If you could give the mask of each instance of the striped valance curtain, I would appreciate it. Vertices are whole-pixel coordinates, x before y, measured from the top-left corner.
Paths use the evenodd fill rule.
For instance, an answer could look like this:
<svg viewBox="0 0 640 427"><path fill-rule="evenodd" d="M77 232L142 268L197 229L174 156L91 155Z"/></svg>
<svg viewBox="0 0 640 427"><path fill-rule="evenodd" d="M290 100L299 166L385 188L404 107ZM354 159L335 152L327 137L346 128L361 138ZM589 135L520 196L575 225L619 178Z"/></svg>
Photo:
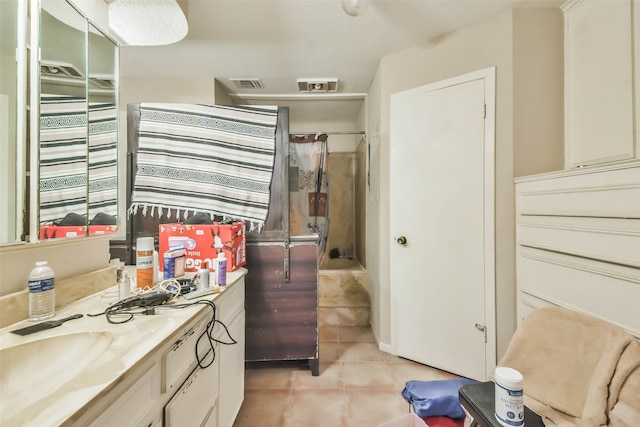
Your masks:
<svg viewBox="0 0 640 427"><path fill-rule="evenodd" d="M248 221L251 229L261 229L267 216L270 196L270 188L275 156L275 136L278 108L267 106L222 106L191 104L173 104L141 103L140 108L140 117L135 177L130 212L135 212L142 207L144 213L161 216L170 213L185 216L192 213L207 213L228 219Z"/></svg>
<svg viewBox="0 0 640 427"><path fill-rule="evenodd" d="M56 223L68 214L73 213L85 216L87 204L87 99L68 96L42 94L40 106L40 137L39 170L40 224Z"/></svg>

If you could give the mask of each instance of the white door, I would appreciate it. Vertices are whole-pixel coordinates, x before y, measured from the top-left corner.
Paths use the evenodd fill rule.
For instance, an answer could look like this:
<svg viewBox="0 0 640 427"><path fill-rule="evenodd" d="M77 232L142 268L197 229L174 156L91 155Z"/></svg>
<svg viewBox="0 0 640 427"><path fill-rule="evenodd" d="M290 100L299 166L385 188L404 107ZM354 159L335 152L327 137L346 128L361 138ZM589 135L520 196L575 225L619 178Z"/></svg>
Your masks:
<svg viewBox="0 0 640 427"><path fill-rule="evenodd" d="M390 216L392 242L390 250L391 342L394 354L466 377L484 381L495 365L495 334L493 212L494 95L495 71L492 68L392 95L390 146L391 151Z"/></svg>

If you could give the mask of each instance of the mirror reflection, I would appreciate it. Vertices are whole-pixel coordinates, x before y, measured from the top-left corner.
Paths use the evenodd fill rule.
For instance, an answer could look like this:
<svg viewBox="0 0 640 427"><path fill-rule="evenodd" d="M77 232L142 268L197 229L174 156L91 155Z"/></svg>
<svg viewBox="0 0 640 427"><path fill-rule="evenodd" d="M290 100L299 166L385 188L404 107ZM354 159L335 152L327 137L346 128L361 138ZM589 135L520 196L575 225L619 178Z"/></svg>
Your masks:
<svg viewBox="0 0 640 427"><path fill-rule="evenodd" d="M88 81L88 117L89 121L88 134L88 205L89 231L90 235L116 232L117 221L117 110L116 95L117 46L96 28L90 24L88 38L88 68L89 72Z"/></svg>
<svg viewBox="0 0 640 427"><path fill-rule="evenodd" d="M43 0L40 18L40 43L41 51L40 74L39 201L40 239L86 236L88 179L88 152L87 129L88 120L86 72L87 68L87 21L65 0Z"/></svg>
<svg viewBox="0 0 640 427"><path fill-rule="evenodd" d="M43 0L40 21L41 60L40 64L39 177L39 208L40 240L56 239L116 232L117 219L117 45L105 36L65 0Z"/></svg>
<svg viewBox="0 0 640 427"><path fill-rule="evenodd" d="M26 158L25 149L25 121L26 74L25 70L26 58L25 28L26 24L26 6L18 0L1 0L0 5L0 149L3 154L0 158L0 244L17 243L24 239L22 225L25 196L25 187L24 183Z"/></svg>

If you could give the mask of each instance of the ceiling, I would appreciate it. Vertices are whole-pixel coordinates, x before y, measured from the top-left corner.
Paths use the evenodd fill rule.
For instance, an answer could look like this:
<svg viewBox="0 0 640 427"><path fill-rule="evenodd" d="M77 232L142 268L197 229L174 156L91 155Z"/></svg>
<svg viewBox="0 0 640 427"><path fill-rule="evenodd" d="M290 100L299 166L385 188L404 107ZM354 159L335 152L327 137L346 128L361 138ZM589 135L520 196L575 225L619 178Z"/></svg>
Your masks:
<svg viewBox="0 0 640 427"><path fill-rule="evenodd" d="M412 46L422 44L435 37L495 15L514 7L559 7L564 0L366 0L364 11L357 17L350 16L343 11L340 0L181 0L189 27L188 35L179 42L166 46L140 47L126 46L121 49L121 76L171 76L216 78L238 104L274 104L290 107L291 122L354 122L375 74L380 58ZM296 79L315 79L338 78L338 89L331 93L300 93ZM259 78L264 87L256 89L237 88L230 78L252 79Z"/></svg>

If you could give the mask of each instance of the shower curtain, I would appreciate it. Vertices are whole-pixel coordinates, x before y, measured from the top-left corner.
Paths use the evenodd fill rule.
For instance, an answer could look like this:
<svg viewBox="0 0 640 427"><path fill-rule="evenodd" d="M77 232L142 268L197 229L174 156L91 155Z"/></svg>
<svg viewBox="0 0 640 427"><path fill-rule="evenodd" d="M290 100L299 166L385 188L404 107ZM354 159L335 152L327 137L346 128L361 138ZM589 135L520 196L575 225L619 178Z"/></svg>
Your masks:
<svg viewBox="0 0 640 427"><path fill-rule="evenodd" d="M325 251L327 238L329 215L329 178L327 172L328 157L327 144L327 134L300 135L290 135L290 171L289 175L290 203L290 227L291 235L300 235L317 234L319 238L318 252L319 262Z"/></svg>

